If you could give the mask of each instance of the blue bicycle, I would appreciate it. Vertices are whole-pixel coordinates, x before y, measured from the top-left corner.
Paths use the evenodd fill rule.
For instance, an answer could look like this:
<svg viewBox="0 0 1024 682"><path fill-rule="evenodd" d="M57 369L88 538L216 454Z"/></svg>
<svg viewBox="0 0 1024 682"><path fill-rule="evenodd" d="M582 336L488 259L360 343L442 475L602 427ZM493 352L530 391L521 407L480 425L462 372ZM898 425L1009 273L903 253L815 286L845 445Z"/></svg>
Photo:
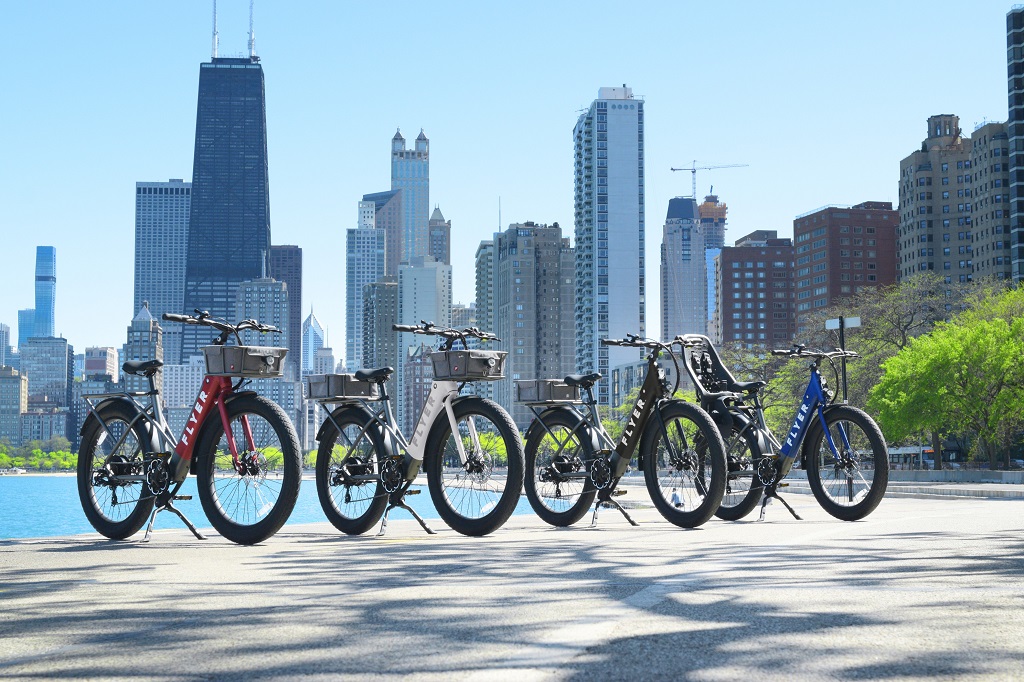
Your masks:
<svg viewBox="0 0 1024 682"><path fill-rule="evenodd" d="M726 444L728 471L726 491L716 516L726 520L739 520L748 514L761 502L761 520L769 502L776 498L799 520L799 515L777 493L799 456L812 492L825 511L840 520L852 521L864 518L876 508L884 495L888 480L888 452L881 430L867 413L846 403L835 403L835 395L820 371L825 362L830 367L838 385L840 376L836 360L859 357L855 352L843 350L815 351L796 344L791 350L772 350L772 355L811 360L809 381L800 406L784 439L776 438L765 422L761 391L767 383L762 381L740 382L735 380L706 336L689 334L677 337L686 350L685 367L695 386L698 400L716 423Z"/></svg>

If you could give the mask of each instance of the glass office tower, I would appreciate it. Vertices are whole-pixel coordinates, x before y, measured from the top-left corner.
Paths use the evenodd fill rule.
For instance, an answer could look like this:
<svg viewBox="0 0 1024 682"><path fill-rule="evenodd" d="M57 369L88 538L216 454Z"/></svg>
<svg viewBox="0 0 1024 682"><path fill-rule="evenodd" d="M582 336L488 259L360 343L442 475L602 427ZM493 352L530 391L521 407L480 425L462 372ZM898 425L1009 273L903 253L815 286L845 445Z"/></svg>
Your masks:
<svg viewBox="0 0 1024 682"><path fill-rule="evenodd" d="M266 276L270 245L269 196L264 77L258 56L243 58L214 58L211 62L201 64L200 72L184 302L185 311L208 310L214 317L233 318L236 290L241 282ZM181 361L196 353L216 335L207 327L187 326L183 330Z"/></svg>

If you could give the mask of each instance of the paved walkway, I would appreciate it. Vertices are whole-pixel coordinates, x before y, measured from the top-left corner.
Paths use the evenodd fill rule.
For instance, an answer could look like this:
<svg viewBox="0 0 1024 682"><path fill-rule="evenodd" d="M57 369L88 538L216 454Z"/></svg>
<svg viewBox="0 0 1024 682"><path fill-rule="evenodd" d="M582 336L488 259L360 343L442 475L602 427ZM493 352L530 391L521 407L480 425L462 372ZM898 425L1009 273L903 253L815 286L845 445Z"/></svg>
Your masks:
<svg viewBox="0 0 1024 682"><path fill-rule="evenodd" d="M712 521L693 532L674 528L648 508L633 511L642 526L632 529L614 511L603 511L598 528L554 529L531 516L516 517L490 538L466 538L446 529L431 537L397 515L386 538L341 536L326 523L289 527L260 547L239 547L217 537L202 543L179 531L158 531L151 543L106 541L94 535L0 543L0 678L200 679L374 679L647 680L1021 679L1024 659L1024 500L888 498L866 521L846 524L824 514L810 496L794 495L791 500L806 521L794 521L781 506L770 506L766 523Z"/></svg>

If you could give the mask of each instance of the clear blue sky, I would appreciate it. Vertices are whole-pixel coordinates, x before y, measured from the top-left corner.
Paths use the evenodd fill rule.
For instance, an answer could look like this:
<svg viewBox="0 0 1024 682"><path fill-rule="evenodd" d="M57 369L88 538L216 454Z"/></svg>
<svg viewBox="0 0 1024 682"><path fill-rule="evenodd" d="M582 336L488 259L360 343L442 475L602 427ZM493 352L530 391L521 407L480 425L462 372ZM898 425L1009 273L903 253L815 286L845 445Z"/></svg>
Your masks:
<svg viewBox="0 0 1024 682"><path fill-rule="evenodd" d="M710 171L697 176L699 197L713 187L730 209L727 243L755 229L774 229L790 237L794 216L826 204L897 199L898 161L920 146L929 114L956 113L966 134L980 121L1006 119L1005 2L968 2L572 2L278 2L256 1L256 44L266 75L272 241L304 248L304 305L328 325L336 357L344 350L344 230L355 226L361 194L390 189L389 141L398 126L410 141L422 127L431 141L431 201L452 221L455 300L468 303L474 298L473 253L498 227L498 196L504 222L559 222L571 236L573 216L572 126L601 86L628 84L645 102L649 333L658 330L658 250L668 199L690 192L690 173L670 173L671 166L747 163L750 167ZM135 181L191 180L199 64L210 58L211 2L16 2L5 0L0 60L0 229L4 258L0 321L16 329L16 309L32 307L35 245L57 246L56 328L82 352L91 345L122 345L131 318ZM246 51L248 1L220 0L221 56Z"/></svg>

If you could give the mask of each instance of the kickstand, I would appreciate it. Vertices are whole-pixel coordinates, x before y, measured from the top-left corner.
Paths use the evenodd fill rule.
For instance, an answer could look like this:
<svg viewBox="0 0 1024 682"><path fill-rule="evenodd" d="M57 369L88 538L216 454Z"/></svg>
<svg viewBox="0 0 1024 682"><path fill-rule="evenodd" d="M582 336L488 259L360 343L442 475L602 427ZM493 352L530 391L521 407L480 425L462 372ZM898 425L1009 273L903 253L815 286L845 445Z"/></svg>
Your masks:
<svg viewBox="0 0 1024 682"><path fill-rule="evenodd" d="M163 504L158 506L154 509L149 522L142 542L148 542L158 513L165 510L170 511L179 517L181 520L197 539L202 540L207 539L182 512L173 505L172 500L168 500ZM191 499L191 496L174 497L174 499Z"/></svg>
<svg viewBox="0 0 1024 682"><path fill-rule="evenodd" d="M777 492L776 488L766 488L762 502L759 521L763 521L765 517L765 512L766 508L772 499L777 499L792 515L797 520L804 520L795 511Z"/></svg>
<svg viewBox="0 0 1024 682"><path fill-rule="evenodd" d="M383 537L386 533L389 513L392 509L397 508L403 509L412 515L419 523L424 530L429 534L436 534L419 514L405 503L401 498L396 501L392 501L386 509L384 513L380 529L376 537Z"/></svg>
<svg viewBox="0 0 1024 682"><path fill-rule="evenodd" d="M599 509L603 506L616 509L621 513L632 526L639 526L621 505L614 500L610 499L604 500L599 499L595 505L592 520L590 527L592 528L596 527Z"/></svg>

